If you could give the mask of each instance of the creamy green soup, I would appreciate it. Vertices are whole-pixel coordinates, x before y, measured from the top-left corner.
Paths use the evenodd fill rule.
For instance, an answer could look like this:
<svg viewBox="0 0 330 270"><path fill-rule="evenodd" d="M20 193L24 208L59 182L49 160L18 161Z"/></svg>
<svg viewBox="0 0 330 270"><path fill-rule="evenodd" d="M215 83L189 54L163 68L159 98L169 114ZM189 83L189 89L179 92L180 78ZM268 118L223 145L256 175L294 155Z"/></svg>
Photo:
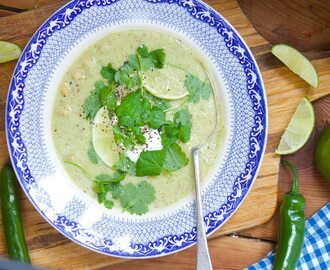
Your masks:
<svg viewBox="0 0 330 270"><path fill-rule="evenodd" d="M207 72L198 53L191 47L179 39L164 33L145 30L131 30L113 33L98 41L84 51L65 72L57 92L53 108L52 131L55 146L59 158L63 163L65 169L73 181L85 192L97 200L97 194L95 186L95 177L99 175L111 175L116 171L104 163L100 157L96 157L97 165L91 161L90 153L93 149L93 119L86 119L86 111L84 111L84 105L95 87L96 82L106 82L100 71L102 67L111 63L113 70L119 70L128 59L130 55L136 54L137 48L141 48L141 43L150 51L161 49L166 53L165 65L191 74L209 86ZM196 145L210 134L214 128L216 119L215 112L214 97L212 93L206 98L200 97L198 102L188 102L188 97L168 102L172 108L166 110L166 123L173 121L175 113L180 109L188 110L191 116L191 129L189 142L184 143L178 139L176 142L189 160L189 163L174 171L162 170L160 175L151 176L147 175L139 176L127 174L120 184L125 185L129 183L136 185L145 181L153 187L155 199L148 206L149 211L165 207L177 202L194 191L193 176L193 167L191 155L191 147ZM214 167L218 157L223 137L223 127L220 122L214 135L203 147L201 154L201 172L203 181ZM108 155L113 155L117 157L119 151L125 154L125 147L119 147L118 152L113 146L109 151ZM114 81L114 88L118 99L115 106L119 106L122 101L118 96L118 84ZM114 203L113 207L122 208L118 200L112 200L108 193L107 198ZM165 124L154 131L160 135ZM126 95L139 87L139 85L131 90L126 90ZM185 86L184 77L180 83ZM112 126L109 127L110 133L112 132ZM221 123L221 109L219 114ZM121 90L126 87L119 86ZM111 121L117 121L113 117Z"/></svg>

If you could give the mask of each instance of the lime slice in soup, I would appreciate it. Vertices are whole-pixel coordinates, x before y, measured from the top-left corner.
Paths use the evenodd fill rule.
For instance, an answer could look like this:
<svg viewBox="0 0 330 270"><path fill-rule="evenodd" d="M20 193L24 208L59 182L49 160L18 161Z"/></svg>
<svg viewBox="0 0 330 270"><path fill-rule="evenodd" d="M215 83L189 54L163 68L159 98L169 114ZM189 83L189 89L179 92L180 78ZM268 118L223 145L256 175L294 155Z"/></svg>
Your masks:
<svg viewBox="0 0 330 270"><path fill-rule="evenodd" d="M92 140L94 149L97 154L105 164L109 166L113 166L118 160L118 156L115 150L116 145L112 129L111 119L110 119L107 107L102 107L97 113L95 117L93 122L92 135Z"/></svg>
<svg viewBox="0 0 330 270"><path fill-rule="evenodd" d="M16 59L20 56L22 51L21 51L20 47L13 43L4 41L0 41L0 63L3 63L11 61Z"/></svg>
<svg viewBox="0 0 330 270"><path fill-rule="evenodd" d="M186 78L187 72L181 68L170 65L166 65L161 69L155 69L149 70L143 73L143 85L148 92L157 97L162 99L173 100L180 99L188 95L188 92L184 85L185 80Z"/></svg>
<svg viewBox="0 0 330 270"><path fill-rule="evenodd" d="M319 81L318 74L311 62L301 53L294 48L284 44L277 44L272 49L272 54L276 56L280 60L291 70L312 86L317 88Z"/></svg>
<svg viewBox="0 0 330 270"><path fill-rule="evenodd" d="M290 154L295 152L302 148L308 140L314 128L315 120L314 110L313 106L306 96L304 97L298 106L287 127L284 133L281 138L280 143L276 151L277 154L282 155Z"/></svg>

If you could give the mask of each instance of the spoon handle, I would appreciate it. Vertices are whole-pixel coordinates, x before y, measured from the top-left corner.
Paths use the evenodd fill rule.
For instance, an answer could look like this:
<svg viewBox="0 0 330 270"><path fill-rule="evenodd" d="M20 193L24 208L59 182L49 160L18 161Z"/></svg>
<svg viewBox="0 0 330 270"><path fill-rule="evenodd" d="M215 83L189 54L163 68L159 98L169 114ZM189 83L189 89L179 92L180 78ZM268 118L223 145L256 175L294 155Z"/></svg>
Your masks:
<svg viewBox="0 0 330 270"><path fill-rule="evenodd" d="M197 253L196 270L213 270L212 265L209 253L207 241L205 232L204 227L204 221L203 216L201 199L200 182L200 168L199 157L200 149L197 147L192 149L194 168L195 191L196 195L196 207L197 229Z"/></svg>

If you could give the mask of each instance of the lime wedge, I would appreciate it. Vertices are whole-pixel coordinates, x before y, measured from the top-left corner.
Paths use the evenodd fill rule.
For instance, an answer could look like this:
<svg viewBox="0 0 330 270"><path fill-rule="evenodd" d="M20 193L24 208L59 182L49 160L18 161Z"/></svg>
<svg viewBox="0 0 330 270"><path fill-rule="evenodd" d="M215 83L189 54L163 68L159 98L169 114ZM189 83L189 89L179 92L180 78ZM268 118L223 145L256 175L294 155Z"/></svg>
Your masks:
<svg viewBox="0 0 330 270"><path fill-rule="evenodd" d="M295 152L302 148L308 140L313 130L315 122L315 118L313 106L306 96L304 97L298 106L287 127L284 133L281 138L279 145L276 151L277 154L282 155L290 154Z"/></svg>
<svg viewBox="0 0 330 270"><path fill-rule="evenodd" d="M3 63L8 62L13 60L18 59L21 54L22 51L19 46L16 45L16 44L4 41L0 41L0 63Z"/></svg>
<svg viewBox="0 0 330 270"><path fill-rule="evenodd" d="M144 72L143 76L144 78L143 82L145 89L153 95L161 99L174 100L180 99L188 95L187 89L185 88L184 84L187 72L177 67L173 66L166 65L161 69L154 69Z"/></svg>
<svg viewBox="0 0 330 270"><path fill-rule="evenodd" d="M294 48L284 44L277 44L272 49L272 54L274 55L281 61L291 70L312 86L317 87L319 83L319 80L317 72L311 62L301 53Z"/></svg>
<svg viewBox="0 0 330 270"><path fill-rule="evenodd" d="M105 164L111 167L118 161L118 156L115 152L115 148L116 146L114 137L112 129L111 119L110 119L107 107L102 107L97 113L95 117L93 122L92 135L92 141L94 149L97 154Z"/></svg>

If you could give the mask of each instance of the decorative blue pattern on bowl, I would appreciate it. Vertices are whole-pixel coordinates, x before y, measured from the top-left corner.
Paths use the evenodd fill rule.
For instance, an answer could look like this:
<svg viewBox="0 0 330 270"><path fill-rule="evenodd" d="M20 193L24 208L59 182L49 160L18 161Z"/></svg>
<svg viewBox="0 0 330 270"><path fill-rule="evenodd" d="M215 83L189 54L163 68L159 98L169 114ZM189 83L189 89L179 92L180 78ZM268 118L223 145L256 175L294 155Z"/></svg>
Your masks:
<svg viewBox="0 0 330 270"><path fill-rule="evenodd" d="M164 255L178 251L195 243L196 235L194 212L194 202L191 200L178 209L161 214L134 219L113 216L105 211L95 218L94 222L86 223L86 216L94 209L84 195L76 194L66 201L65 194L53 194L45 187L57 184L49 180L61 175L50 152L45 131L50 115L46 113L46 101L51 91L51 79L59 65L70 53L75 45L88 36L115 26L128 25L138 22L162 27L178 33L182 33L198 47L215 67L223 82L227 91L230 120L228 128L232 131L227 143L228 147L223 157L223 166L219 166L214 176L203 192L203 208L207 233L212 233L229 219L247 195L256 177L265 149L267 129L267 109L265 93L260 73L251 52L232 26L220 15L201 1L189 0L77 0L69 3L49 18L34 35L25 49L16 67L9 91L6 114L7 141L12 162L21 184L27 195L36 208L48 222L70 239L90 249L109 255L124 257L152 257Z"/></svg>

